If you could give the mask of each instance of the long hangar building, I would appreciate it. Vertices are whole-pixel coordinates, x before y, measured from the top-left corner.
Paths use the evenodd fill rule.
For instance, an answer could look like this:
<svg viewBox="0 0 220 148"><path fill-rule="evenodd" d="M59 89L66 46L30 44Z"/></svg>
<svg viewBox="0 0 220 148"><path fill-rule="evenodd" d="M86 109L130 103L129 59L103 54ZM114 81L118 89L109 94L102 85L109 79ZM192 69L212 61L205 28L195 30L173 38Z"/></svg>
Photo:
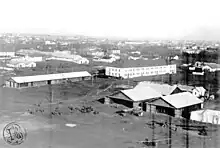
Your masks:
<svg viewBox="0 0 220 148"><path fill-rule="evenodd" d="M12 77L8 80L6 81L5 85L6 87L17 88L22 88L33 87L46 85L53 84L57 84L62 82L66 80L74 81L87 80L91 79L91 74L86 71L83 71L79 72L74 72L66 73L50 74L42 75L26 76Z"/></svg>

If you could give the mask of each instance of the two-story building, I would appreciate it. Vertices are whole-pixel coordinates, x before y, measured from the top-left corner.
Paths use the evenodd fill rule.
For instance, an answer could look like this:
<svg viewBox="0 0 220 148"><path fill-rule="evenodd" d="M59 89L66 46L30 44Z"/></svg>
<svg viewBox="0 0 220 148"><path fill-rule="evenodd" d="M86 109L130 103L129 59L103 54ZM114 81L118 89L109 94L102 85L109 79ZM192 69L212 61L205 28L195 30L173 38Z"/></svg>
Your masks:
<svg viewBox="0 0 220 148"><path fill-rule="evenodd" d="M115 63L115 66L109 66L105 68L105 75L108 76L122 78L126 79L128 78L132 78L144 76L150 76L168 74L175 74L176 72L176 64L172 64L170 65L166 64L166 61L162 59L158 59L160 60L126 60Z"/></svg>

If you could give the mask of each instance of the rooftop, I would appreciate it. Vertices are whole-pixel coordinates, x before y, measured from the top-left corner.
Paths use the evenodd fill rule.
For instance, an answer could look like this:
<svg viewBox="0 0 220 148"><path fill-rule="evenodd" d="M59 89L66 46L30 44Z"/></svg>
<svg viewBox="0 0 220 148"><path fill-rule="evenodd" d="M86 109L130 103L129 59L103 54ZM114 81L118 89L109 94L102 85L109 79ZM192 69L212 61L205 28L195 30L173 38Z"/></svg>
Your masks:
<svg viewBox="0 0 220 148"><path fill-rule="evenodd" d="M186 91L191 91L196 87L185 85L177 85L181 90Z"/></svg>
<svg viewBox="0 0 220 148"><path fill-rule="evenodd" d="M120 91L134 101L142 101L150 99L152 99L156 98L161 97L161 96L162 95L153 89L149 87L145 86L138 85L132 89L122 90Z"/></svg>
<svg viewBox="0 0 220 148"><path fill-rule="evenodd" d="M71 78L84 77L91 76L91 74L86 71L82 71L80 72L76 72L64 73L52 74L42 75L28 76L12 77L10 78L17 83L21 83L36 82L42 81L53 80L66 79Z"/></svg>
<svg viewBox="0 0 220 148"><path fill-rule="evenodd" d="M181 93L171 95L165 96L164 96L161 98L170 104L174 107L178 109L181 108L182 108L193 105L199 104L203 102L203 101L199 99L192 94L188 92L185 92Z"/></svg>
<svg viewBox="0 0 220 148"><path fill-rule="evenodd" d="M145 60L140 59L136 60L129 60L117 61L113 63L114 66L113 67L123 68L136 67L145 67L156 66L160 66L167 65L166 61L164 59L152 60Z"/></svg>
<svg viewBox="0 0 220 148"><path fill-rule="evenodd" d="M214 69L220 69L220 64L214 63L203 63L206 65Z"/></svg>
<svg viewBox="0 0 220 148"><path fill-rule="evenodd" d="M177 85L172 86L167 84L162 84L154 83L146 81L142 82L140 82L139 85L151 87L152 88L163 95L170 95L177 87Z"/></svg>
<svg viewBox="0 0 220 148"><path fill-rule="evenodd" d="M21 63L27 64L34 63L36 62L23 60L15 61L11 60L13 61L11 61L7 64L11 64L15 65Z"/></svg>

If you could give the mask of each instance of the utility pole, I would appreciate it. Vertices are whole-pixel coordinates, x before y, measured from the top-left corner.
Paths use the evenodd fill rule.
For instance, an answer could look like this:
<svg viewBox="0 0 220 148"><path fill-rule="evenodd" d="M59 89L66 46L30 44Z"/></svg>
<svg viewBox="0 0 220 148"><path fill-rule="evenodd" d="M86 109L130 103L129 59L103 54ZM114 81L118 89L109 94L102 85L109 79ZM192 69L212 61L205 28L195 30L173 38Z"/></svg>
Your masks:
<svg viewBox="0 0 220 148"><path fill-rule="evenodd" d="M168 114L169 118L169 148L173 147L172 146L172 127L171 129L172 123L172 117L169 115Z"/></svg>
<svg viewBox="0 0 220 148"><path fill-rule="evenodd" d="M93 74L91 78L92 80L92 87L93 85Z"/></svg>
<svg viewBox="0 0 220 148"><path fill-rule="evenodd" d="M49 101L48 99L49 103L49 107L48 105L49 111L49 120L51 126L52 124L52 115L53 117L52 112L52 108L53 96L53 92L51 84L47 85L49 86ZM50 144L49 142L49 148L52 148L52 143L53 129L51 128L52 129L48 132L50 132L49 135L49 140Z"/></svg>
<svg viewBox="0 0 220 148"><path fill-rule="evenodd" d="M152 123L152 142L154 142L154 136L155 134L154 127L155 129L154 125L155 127L154 120L154 114L152 112L152 104L148 104L150 105L150 114L153 122Z"/></svg>

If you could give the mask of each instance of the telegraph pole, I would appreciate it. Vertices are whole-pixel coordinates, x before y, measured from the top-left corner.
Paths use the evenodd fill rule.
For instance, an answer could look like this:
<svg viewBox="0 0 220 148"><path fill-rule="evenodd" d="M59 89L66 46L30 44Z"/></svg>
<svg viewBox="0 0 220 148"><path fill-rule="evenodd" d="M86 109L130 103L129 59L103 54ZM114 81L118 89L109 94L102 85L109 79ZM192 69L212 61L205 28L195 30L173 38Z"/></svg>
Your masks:
<svg viewBox="0 0 220 148"><path fill-rule="evenodd" d="M169 118L169 148L173 147L172 146L172 127L171 129L172 123L172 117L169 115L168 114Z"/></svg>

